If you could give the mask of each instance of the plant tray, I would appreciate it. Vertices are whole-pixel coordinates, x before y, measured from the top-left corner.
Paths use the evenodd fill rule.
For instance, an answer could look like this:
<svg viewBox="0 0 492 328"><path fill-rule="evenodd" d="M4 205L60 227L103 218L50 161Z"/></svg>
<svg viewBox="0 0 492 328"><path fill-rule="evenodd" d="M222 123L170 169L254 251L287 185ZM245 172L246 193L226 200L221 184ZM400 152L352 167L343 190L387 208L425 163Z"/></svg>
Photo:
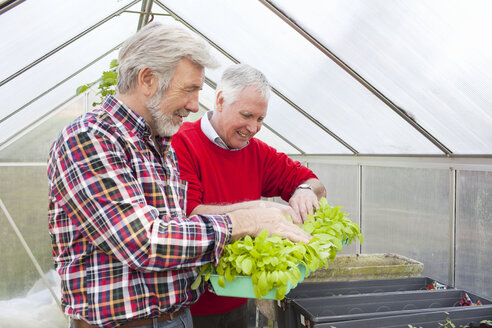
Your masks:
<svg viewBox="0 0 492 328"><path fill-rule="evenodd" d="M424 267L422 263L412 259L397 254L389 253L384 254L363 254L337 255L333 262L329 262L327 269L320 269L312 272L306 280L306 282L328 281L342 281L359 280L382 279L404 278L411 277L417 277L421 276Z"/></svg>
<svg viewBox="0 0 492 328"><path fill-rule="evenodd" d="M237 276L236 279L231 281L232 282L225 281L225 287L221 287L218 283L219 275L215 274L210 274L210 281L214 290L217 295L224 296L246 298L251 298L255 299L257 298L254 292L253 287L251 276ZM275 300L276 288L274 288L268 292L267 295L261 297L261 299L266 299ZM303 281L305 277L306 273L306 269L304 265L297 265L301 273L301 279L297 282L299 283ZM294 287L289 280L288 284L286 294Z"/></svg>

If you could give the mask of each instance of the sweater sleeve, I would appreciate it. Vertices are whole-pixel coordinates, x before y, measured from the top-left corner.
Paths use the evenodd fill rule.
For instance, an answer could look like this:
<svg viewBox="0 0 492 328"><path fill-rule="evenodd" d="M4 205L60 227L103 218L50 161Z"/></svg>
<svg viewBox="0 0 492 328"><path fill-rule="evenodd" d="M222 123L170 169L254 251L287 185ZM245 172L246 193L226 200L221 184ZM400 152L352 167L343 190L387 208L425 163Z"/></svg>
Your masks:
<svg viewBox="0 0 492 328"><path fill-rule="evenodd" d="M284 201L288 201L298 185L307 180L313 178L317 179L317 177L311 170L304 166L299 161L295 161L290 158L284 153L279 152L274 148L259 140L255 140L258 142L258 149L260 156L262 159L263 172L262 179L262 196L267 197L273 197L280 196Z"/></svg>
<svg viewBox="0 0 492 328"><path fill-rule="evenodd" d="M181 179L188 182L186 213L189 215L198 205L203 203L203 186L200 175L198 159L199 158L193 154L198 150L195 149L191 140L184 130L185 125L181 128L178 133L173 136L172 141L172 145L177 156L180 174Z"/></svg>

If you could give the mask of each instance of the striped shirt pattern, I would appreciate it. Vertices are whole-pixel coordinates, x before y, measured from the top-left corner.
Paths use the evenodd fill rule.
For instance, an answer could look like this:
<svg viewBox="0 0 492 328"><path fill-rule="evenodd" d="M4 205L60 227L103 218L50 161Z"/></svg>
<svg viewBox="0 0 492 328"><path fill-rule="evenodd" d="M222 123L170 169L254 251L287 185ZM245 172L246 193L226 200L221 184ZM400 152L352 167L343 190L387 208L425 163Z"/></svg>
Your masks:
<svg viewBox="0 0 492 328"><path fill-rule="evenodd" d="M48 163L49 193L49 228L55 265L62 281L62 306L67 315L101 327L115 327L130 320L153 317L161 313L178 311L196 301L203 291L203 286L197 290L190 289L199 272L199 267L208 262L217 263L225 245L230 241L232 226L229 216L205 215L185 217L186 182L180 180L177 160L169 138L157 138L161 152L157 151L151 137L151 131L144 119L110 95L101 108L81 116L66 127L52 146Z"/></svg>

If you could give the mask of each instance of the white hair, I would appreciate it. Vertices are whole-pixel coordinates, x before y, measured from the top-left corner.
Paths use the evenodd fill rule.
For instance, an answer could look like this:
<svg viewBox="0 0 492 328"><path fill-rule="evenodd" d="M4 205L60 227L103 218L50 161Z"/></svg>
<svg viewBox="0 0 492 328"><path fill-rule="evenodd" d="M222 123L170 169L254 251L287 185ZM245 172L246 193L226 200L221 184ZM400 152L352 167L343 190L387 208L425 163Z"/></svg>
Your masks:
<svg viewBox="0 0 492 328"><path fill-rule="evenodd" d="M165 25L155 22L147 25L124 42L119 54L118 78L117 83L117 91L122 94L127 93L133 90L136 84L138 75L141 70L146 67L150 68L159 80L159 86L161 91L167 89L177 64L183 58L187 58L198 65L209 68L214 68L218 66L216 59L211 55L207 44L197 37L193 36L185 29L171 25Z"/></svg>
<svg viewBox="0 0 492 328"><path fill-rule="evenodd" d="M222 92L221 96L224 98L224 104L230 104L236 101L240 93L245 87L251 86L255 86L267 103L269 99L271 87L265 75L258 70L246 64L237 64L229 67L225 70L216 88L216 97L219 92Z"/></svg>

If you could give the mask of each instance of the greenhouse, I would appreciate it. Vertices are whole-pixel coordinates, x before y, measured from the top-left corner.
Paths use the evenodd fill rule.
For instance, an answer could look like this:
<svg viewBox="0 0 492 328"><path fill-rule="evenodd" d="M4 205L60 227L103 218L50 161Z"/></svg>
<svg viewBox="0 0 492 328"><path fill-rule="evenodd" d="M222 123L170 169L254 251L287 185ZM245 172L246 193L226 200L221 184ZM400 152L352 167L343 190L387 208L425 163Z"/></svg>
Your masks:
<svg viewBox="0 0 492 328"><path fill-rule="evenodd" d="M492 2L488 0L392 0L309 0L305 1L283 0L204 1L182 0L96 0L74 1L48 0L0 0L0 100L0 191L0 327L67 327L69 319L61 310L61 281L54 264L48 221L48 164L50 149L64 127L81 115L101 105L103 72L115 72L113 64L124 41L151 22L182 27L207 44L220 67L205 70L204 84L199 94L199 111L185 118L192 123L215 108L215 89L225 69L234 64L245 63L264 73L271 87L267 116L255 137L310 169L325 186L328 205L340 207L351 221L359 226L363 237L343 246L337 257L381 254L392 255L420 265L419 276L430 278L456 292L462 290L479 297L492 321L492 109L492 47L490 42ZM289 327L255 307L254 301L248 303L250 314L250 327ZM311 325L327 328L315 318L311 318ZM289 205L276 196L268 200Z"/></svg>

